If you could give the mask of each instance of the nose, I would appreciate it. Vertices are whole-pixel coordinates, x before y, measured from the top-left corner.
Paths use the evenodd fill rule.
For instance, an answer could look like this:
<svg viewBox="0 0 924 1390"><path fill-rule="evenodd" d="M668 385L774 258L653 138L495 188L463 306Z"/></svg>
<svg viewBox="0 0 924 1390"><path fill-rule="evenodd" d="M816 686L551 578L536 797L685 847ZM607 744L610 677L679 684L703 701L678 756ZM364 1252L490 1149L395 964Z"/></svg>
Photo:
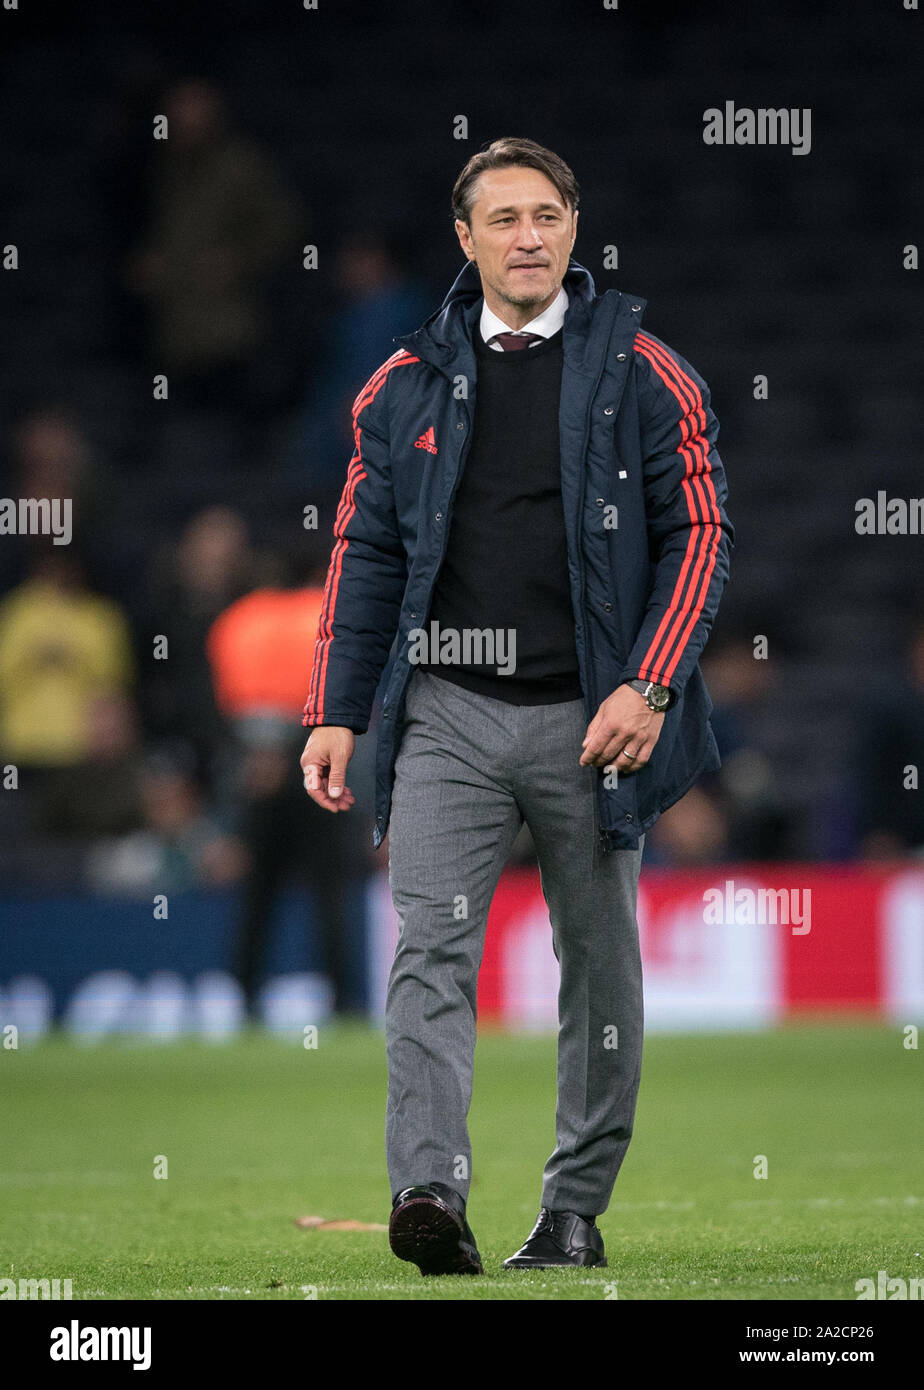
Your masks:
<svg viewBox="0 0 924 1390"><path fill-rule="evenodd" d="M527 250L534 250L543 246L542 238L538 229L534 224L524 224L521 230L520 241L521 248Z"/></svg>

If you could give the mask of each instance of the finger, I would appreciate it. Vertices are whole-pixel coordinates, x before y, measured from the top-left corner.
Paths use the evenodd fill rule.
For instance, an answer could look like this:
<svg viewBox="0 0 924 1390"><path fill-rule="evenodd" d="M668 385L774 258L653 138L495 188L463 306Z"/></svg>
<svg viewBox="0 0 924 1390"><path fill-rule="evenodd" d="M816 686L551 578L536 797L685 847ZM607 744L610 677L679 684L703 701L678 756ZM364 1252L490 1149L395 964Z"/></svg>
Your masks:
<svg viewBox="0 0 924 1390"><path fill-rule="evenodd" d="M624 749L620 749L598 759L595 765L603 767L604 771L620 773L627 775L636 771L644 765L627 753Z"/></svg>
<svg viewBox="0 0 924 1390"><path fill-rule="evenodd" d="M621 764L626 770L634 772L638 771L647 766L648 758L648 752L646 747L635 750L623 749L620 754Z"/></svg>
<svg viewBox="0 0 924 1390"><path fill-rule="evenodd" d="M592 759L593 765L601 767L617 763L627 736L623 734L609 736ZM618 765L623 766L624 760ZM591 753L590 748L586 752Z"/></svg>
<svg viewBox="0 0 924 1390"><path fill-rule="evenodd" d="M309 762L304 768L304 787L310 793L321 790L325 791L328 796L337 799L350 789L345 788L345 763L339 766L335 773L335 764L331 764L329 772L323 763Z"/></svg>
<svg viewBox="0 0 924 1390"><path fill-rule="evenodd" d="M303 780L305 790L317 804L328 810L335 811L340 809L347 810L354 804L355 799L349 787L343 787L339 796L333 798L330 793L329 778L323 765L312 763L307 766Z"/></svg>
<svg viewBox="0 0 924 1390"><path fill-rule="evenodd" d="M603 711L601 706L590 722L587 729L583 743L585 745L592 739L596 737L600 731L603 721Z"/></svg>
<svg viewBox="0 0 924 1390"><path fill-rule="evenodd" d="M350 810L355 802L353 795L346 788L341 796L335 799L331 798L326 789L322 788L313 790L306 787L308 794L316 804L327 810L336 813Z"/></svg>
<svg viewBox="0 0 924 1390"><path fill-rule="evenodd" d="M327 778L328 791L332 797L339 798L344 790L346 771L346 761L332 761Z"/></svg>
<svg viewBox="0 0 924 1390"><path fill-rule="evenodd" d="M589 733L585 739L583 752L580 758L580 765L599 764L599 759L616 740L614 735L601 726L595 734Z"/></svg>
<svg viewBox="0 0 924 1390"><path fill-rule="evenodd" d="M325 786L314 787L309 784L309 779L306 777L304 781L305 790L313 801L318 805L327 810L335 810L339 809L338 803L332 801L328 795Z"/></svg>

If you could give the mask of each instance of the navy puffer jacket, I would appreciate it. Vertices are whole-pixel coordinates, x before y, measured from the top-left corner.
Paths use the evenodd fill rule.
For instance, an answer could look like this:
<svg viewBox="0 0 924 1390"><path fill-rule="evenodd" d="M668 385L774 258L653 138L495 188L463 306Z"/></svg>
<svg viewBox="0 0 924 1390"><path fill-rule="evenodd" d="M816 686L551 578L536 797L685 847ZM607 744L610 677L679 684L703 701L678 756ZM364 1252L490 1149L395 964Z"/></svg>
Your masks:
<svg viewBox="0 0 924 1390"><path fill-rule="evenodd" d="M598 295L589 271L571 259L563 283L570 300L563 328L563 369L560 404L561 477L576 644L588 723L604 700L628 678L650 679L677 692L647 768L619 779L598 768L598 831L604 849L637 847L638 837L705 772L721 765L709 718L712 706L698 663L727 580L735 533L725 511L726 478L716 447L718 428L706 383L683 357L641 327L646 300L611 289ZM384 693L376 765L375 848L386 835L410 664L410 630L425 627L452 520L453 502L473 432L478 377L472 338L481 310L482 290L476 266L466 263L441 307L416 332L394 339L400 346L359 392L353 407L354 449L339 507L303 725L340 725L362 734L368 727L376 690L391 653L395 658Z"/></svg>

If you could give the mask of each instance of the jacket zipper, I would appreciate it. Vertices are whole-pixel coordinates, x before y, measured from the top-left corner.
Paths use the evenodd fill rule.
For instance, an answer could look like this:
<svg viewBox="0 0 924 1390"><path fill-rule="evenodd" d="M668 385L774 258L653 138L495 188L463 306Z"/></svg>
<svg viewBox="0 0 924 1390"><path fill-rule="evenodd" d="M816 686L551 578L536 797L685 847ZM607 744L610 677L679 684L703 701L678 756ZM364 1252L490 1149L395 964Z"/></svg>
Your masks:
<svg viewBox="0 0 924 1390"><path fill-rule="evenodd" d="M590 628L587 617L586 590L586 572L583 551L583 517L585 502L586 476L586 462L593 406L606 365L606 358L615 322L610 327L605 350L602 356L599 368L589 395L585 419L581 458L582 466L578 489L579 501L577 520L577 549L580 584L581 617L584 628L585 661L588 673L587 692L592 695L590 675L592 670ZM598 838L603 845L607 844L608 834L603 825L601 800L598 781L595 791L597 813L599 821ZM585 699L585 714L587 708Z"/></svg>

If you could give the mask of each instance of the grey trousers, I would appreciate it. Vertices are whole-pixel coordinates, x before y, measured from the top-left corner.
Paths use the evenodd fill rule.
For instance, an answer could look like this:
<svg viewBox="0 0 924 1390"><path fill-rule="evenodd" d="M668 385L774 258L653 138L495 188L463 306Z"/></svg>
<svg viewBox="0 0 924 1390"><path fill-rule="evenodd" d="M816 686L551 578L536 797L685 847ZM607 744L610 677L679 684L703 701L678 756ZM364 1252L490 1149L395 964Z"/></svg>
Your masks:
<svg viewBox="0 0 924 1390"><path fill-rule="evenodd" d="M392 1195L413 1184L443 1181L468 1199L472 1160L467 1121L471 1098L476 1030L476 989L489 906L507 858L524 819L535 843L560 973L556 1145L544 1168L540 1205L594 1216L605 1211L631 1137L640 1078L643 1028L642 978L636 915L636 894L644 841L637 850L603 852L598 845L594 768L578 766L586 724L583 700L523 707L475 694L418 668L409 681L403 734L396 765L389 838L389 880L400 933L388 985L385 1022L388 1075L386 1154Z"/></svg>

